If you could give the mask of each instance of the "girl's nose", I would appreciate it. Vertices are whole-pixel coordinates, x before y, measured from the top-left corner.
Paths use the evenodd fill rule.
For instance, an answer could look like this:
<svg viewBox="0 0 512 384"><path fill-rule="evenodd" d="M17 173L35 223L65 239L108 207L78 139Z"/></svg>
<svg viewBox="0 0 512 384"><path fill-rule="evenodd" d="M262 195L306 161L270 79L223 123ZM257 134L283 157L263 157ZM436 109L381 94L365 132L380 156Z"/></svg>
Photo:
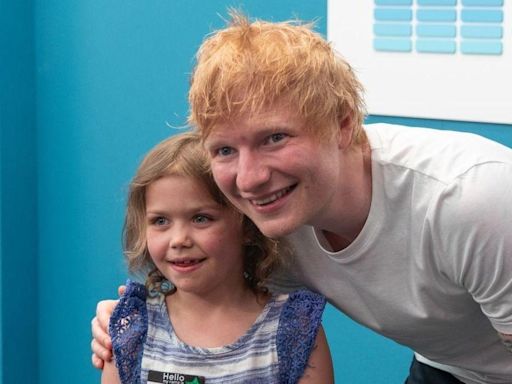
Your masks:
<svg viewBox="0 0 512 384"><path fill-rule="evenodd" d="M174 225L170 233L169 247L174 249L178 249L190 247L192 245L192 241L188 231L187 227L182 225Z"/></svg>

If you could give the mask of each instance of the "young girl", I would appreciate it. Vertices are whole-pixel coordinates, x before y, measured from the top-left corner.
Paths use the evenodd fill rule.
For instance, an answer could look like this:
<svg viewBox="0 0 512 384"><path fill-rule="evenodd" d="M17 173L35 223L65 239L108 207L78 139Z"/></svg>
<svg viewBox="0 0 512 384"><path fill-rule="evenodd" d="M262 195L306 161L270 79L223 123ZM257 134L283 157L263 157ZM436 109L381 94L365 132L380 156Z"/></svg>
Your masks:
<svg viewBox="0 0 512 384"><path fill-rule="evenodd" d="M102 383L181 383L333 383L333 377L330 353L320 322L325 303L325 298L304 289L287 295L272 295L264 286L264 282L278 262L278 243L263 236L252 222L230 205L217 188L209 170L208 160L202 149L199 135L186 133L171 138L156 146L143 160L130 186L124 232L125 252L131 272L144 272L147 276L145 285L129 281L126 289L110 320L110 335L112 339L114 360L105 364L102 375Z"/></svg>

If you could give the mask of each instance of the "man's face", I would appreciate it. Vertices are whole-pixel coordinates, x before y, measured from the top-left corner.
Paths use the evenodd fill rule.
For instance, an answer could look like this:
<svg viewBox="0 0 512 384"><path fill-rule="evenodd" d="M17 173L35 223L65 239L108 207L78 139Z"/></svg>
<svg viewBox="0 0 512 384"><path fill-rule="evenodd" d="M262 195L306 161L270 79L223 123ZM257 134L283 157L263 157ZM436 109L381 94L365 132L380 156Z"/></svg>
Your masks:
<svg viewBox="0 0 512 384"><path fill-rule="evenodd" d="M235 206L252 219L265 235L275 238L289 234L305 224L320 226L328 217L338 183L340 162L340 150L336 140L322 141L306 132L304 120L287 107L279 106L266 109L256 114L243 116L215 126L212 132L206 140L206 148L211 157L211 164L214 177L220 189Z"/></svg>

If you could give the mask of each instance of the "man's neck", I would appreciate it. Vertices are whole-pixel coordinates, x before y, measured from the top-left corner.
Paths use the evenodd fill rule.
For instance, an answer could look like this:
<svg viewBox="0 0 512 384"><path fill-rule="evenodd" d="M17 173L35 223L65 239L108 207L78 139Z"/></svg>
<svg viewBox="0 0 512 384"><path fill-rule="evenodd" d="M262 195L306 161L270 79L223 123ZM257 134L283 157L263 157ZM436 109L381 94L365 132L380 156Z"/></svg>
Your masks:
<svg viewBox="0 0 512 384"><path fill-rule="evenodd" d="M349 168L353 173L351 175L345 174L343 178L345 181L350 180L350 193L345 194L338 200L343 203L339 211L333 210L333 215L330 220L324 221L321 232L333 252L336 252L346 248L353 242L362 230L366 222L370 211L372 195L371 151L368 143L363 143L355 153L351 160L352 164Z"/></svg>
<svg viewBox="0 0 512 384"><path fill-rule="evenodd" d="M322 233L325 239L330 247L332 252L337 252L342 250L349 246L352 243L353 239L349 239L328 231L322 231Z"/></svg>

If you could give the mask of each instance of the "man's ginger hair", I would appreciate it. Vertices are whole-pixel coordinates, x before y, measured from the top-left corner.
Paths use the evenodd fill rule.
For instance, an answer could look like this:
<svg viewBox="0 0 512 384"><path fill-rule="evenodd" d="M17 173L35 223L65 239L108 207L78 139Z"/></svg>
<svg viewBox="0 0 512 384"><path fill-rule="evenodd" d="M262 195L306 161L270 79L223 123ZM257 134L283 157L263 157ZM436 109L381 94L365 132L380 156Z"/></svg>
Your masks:
<svg viewBox="0 0 512 384"><path fill-rule="evenodd" d="M263 21L250 22L248 18L239 12L231 10L231 22L226 28L216 31L203 42L197 54L197 63L193 73L189 95L190 108L189 123L197 127L205 139L217 125L247 113L258 113L261 109L271 107L279 102L285 102L305 120L307 129L316 137L331 138L337 133L339 124L352 124L354 144L365 140L362 125L365 114L365 109L362 97L363 89L350 66L322 36L312 30L312 25L291 21L274 23Z"/></svg>

